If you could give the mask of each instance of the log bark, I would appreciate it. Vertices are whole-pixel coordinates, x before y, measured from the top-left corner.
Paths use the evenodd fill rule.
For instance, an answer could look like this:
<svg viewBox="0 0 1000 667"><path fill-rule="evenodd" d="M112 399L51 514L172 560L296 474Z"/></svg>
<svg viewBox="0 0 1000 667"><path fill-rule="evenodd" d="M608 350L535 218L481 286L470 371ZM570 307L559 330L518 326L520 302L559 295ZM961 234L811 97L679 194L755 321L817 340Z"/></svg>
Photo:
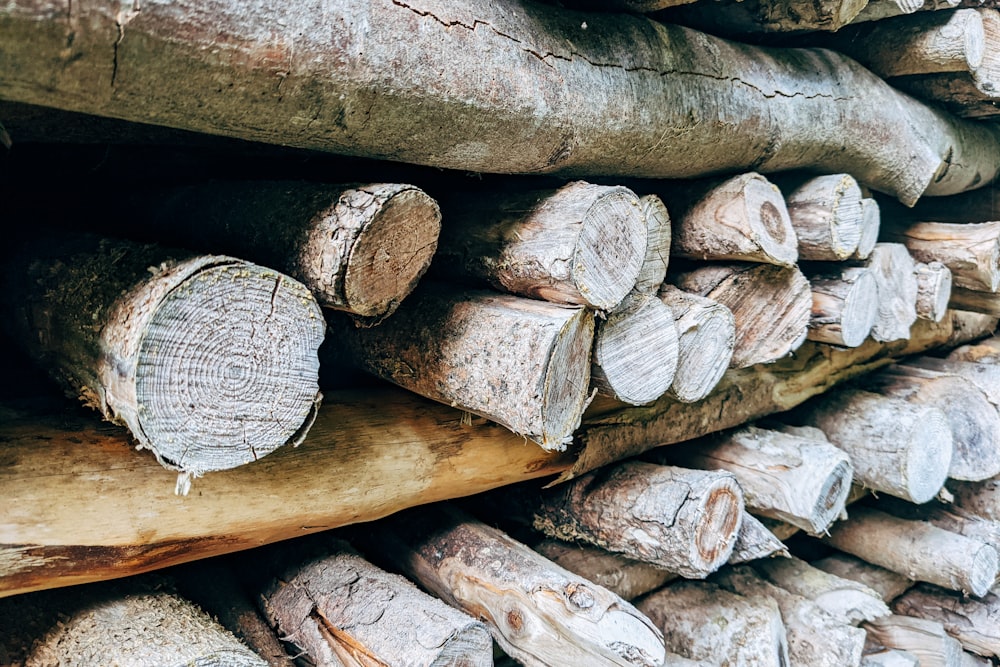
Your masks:
<svg viewBox="0 0 1000 667"><path fill-rule="evenodd" d="M1000 610L1000 596L992 592L979 599L969 598L926 584L918 584L893 602L893 610L900 615L931 620L941 623L948 634L959 640L966 651L988 657L1000 655L1000 629L996 620Z"/></svg>
<svg viewBox="0 0 1000 667"><path fill-rule="evenodd" d="M378 327L360 330L349 322L329 317L332 356L338 355L367 372L426 397L490 419L535 442L547 450L561 450L567 447L587 405L595 318L590 310L484 290L463 289L444 283L423 281L395 314Z"/></svg>
<svg viewBox="0 0 1000 667"><path fill-rule="evenodd" d="M818 569L840 578L852 581L877 592L883 602L889 603L915 584L914 580L904 575L866 561L858 557L844 552L835 551L817 560L811 561L811 565Z"/></svg>
<svg viewBox="0 0 1000 667"><path fill-rule="evenodd" d="M1000 290L1000 221L980 223L955 223L921 222L898 225L882 225L882 236L885 240L903 244L915 260L921 262L939 261L951 270L954 286L966 289L994 293Z"/></svg>
<svg viewBox="0 0 1000 667"><path fill-rule="evenodd" d="M671 580L676 579L677 575L654 565L615 554L603 549L585 544L568 542L549 538L534 546L534 550L561 567L607 589L626 600L633 600L661 587Z"/></svg>
<svg viewBox="0 0 1000 667"><path fill-rule="evenodd" d="M875 247L865 264L872 272L876 279L876 288L879 307L871 335L876 341L885 342L909 338L911 334L911 327L917 319L916 306L918 294L918 285L915 273L915 261L905 245L899 243L880 241Z"/></svg>
<svg viewBox="0 0 1000 667"><path fill-rule="evenodd" d="M127 12L111 1L56 9L42 2L23 0L3 10L1 84L8 100L269 143L451 169L496 173L599 174L681 179L750 168L764 174L799 168L848 174L911 205L925 194L951 194L990 183L1000 168L1000 130L961 120L900 93L847 57L825 50L758 48L673 24L619 14L582 13L542 4L494 5L484 0L452 6L429 0L401 5L387 1L350 5L328 0L309 10L291 6L245 8L231 3L154 5ZM834 12L828 27L842 26L864 3L851 1ZM329 25L345 26L331 48ZM673 104L649 106L648 99L675 99ZM676 160L678 154L699 155L699 160ZM219 45L218 34L232 37Z"/></svg>
<svg viewBox="0 0 1000 667"><path fill-rule="evenodd" d="M879 500L879 508L896 516L912 520L926 521L939 528L971 538L990 545L1000 552L1000 522L974 515L950 503L945 503L938 500L919 505L902 502L892 502L892 498L884 497Z"/></svg>
<svg viewBox="0 0 1000 667"><path fill-rule="evenodd" d="M442 210L442 228L436 255L430 270L435 277L452 282L463 281L503 292L560 303L582 305L606 312L615 308L635 285L647 251L647 222L637 195L628 188L574 181L559 188L514 192L457 192L437 196Z"/></svg>
<svg viewBox="0 0 1000 667"><path fill-rule="evenodd" d="M966 512L975 516L994 521L1000 521L1000 476L977 482L949 481L947 488L952 495L954 505Z"/></svg>
<svg viewBox="0 0 1000 667"><path fill-rule="evenodd" d="M798 268L785 268L767 264L742 263L738 264L713 264L675 273L669 280L680 289L718 302L733 311L735 326L735 343L730 366L734 368L745 368L756 364L773 362L786 356L800 347L807 335L812 299L808 281Z"/></svg>
<svg viewBox="0 0 1000 667"><path fill-rule="evenodd" d="M814 535L822 533L843 512L851 484L853 468L847 453L825 440L806 439L752 425L748 425L692 441L655 449L645 455L646 459L664 465L673 465L688 468L731 472L740 485L747 510L753 514L788 522Z"/></svg>
<svg viewBox="0 0 1000 667"><path fill-rule="evenodd" d="M921 667L963 667L961 644L945 632L943 626L938 622L901 615L895 614L864 625L870 640L883 646L903 651L915 657Z"/></svg>
<svg viewBox="0 0 1000 667"><path fill-rule="evenodd" d="M848 519L835 524L823 539L827 544L877 565L914 579L978 597L984 596L992 586L998 572L997 550L984 543L937 527L927 522L902 519L872 507L853 507Z"/></svg>
<svg viewBox="0 0 1000 667"><path fill-rule="evenodd" d="M982 314L992 317L1000 317L1000 294L993 292L988 292L967 289L959 286L953 286L949 300L949 308Z"/></svg>
<svg viewBox="0 0 1000 667"><path fill-rule="evenodd" d="M504 533L466 515L452 506L441 505L393 515L372 531L359 534L358 543L373 560L389 559L398 570L444 601L465 611L486 623L501 649L523 665L536 666L556 664L645 666L654 667L661 664L665 651L661 632L632 605L610 591L570 573Z"/></svg>
<svg viewBox="0 0 1000 667"><path fill-rule="evenodd" d="M869 258L877 243L881 224L881 208L878 200L870 196L862 197L861 203L862 213L860 225L860 236L857 247L851 259L862 261Z"/></svg>
<svg viewBox="0 0 1000 667"><path fill-rule="evenodd" d="M800 260L839 261L845 260L856 252L860 240L863 215L861 207L862 192L858 183L852 175L844 173L809 177L781 177L776 181L784 193L789 216L798 241L798 252Z"/></svg>
<svg viewBox="0 0 1000 667"><path fill-rule="evenodd" d="M812 293L812 307L807 339L847 347L857 347L870 335L878 314L877 279L868 267L844 266L835 268L828 267L806 273Z"/></svg>
<svg viewBox="0 0 1000 667"><path fill-rule="evenodd" d="M671 250L673 225L669 211L661 198L655 195L648 194L640 197L640 205L647 224L646 234L647 242L645 257L633 289L645 293L655 293L664 282L668 267Z"/></svg>
<svg viewBox="0 0 1000 667"><path fill-rule="evenodd" d="M179 471L177 491L185 495L193 477L258 461L286 443L299 444L308 430L321 397L318 385L318 349L324 337L323 315L308 289L293 278L272 269L229 256L195 254L189 251L98 236L67 233L60 240L34 239L22 245L7 266L7 324L13 338L71 394L112 422L127 428L139 447L151 450L163 467Z"/></svg>
<svg viewBox="0 0 1000 667"><path fill-rule="evenodd" d="M730 365L735 344L735 321L732 311L727 307L713 300L686 292L668 284L662 284L657 292L658 296L673 312L678 336L677 349L677 366L669 391L670 396L683 403L694 403L703 399L716 387Z"/></svg>
<svg viewBox="0 0 1000 667"><path fill-rule="evenodd" d="M916 274L918 288L916 306L917 317L934 321L939 321L945 316L951 296L953 281L951 271L948 267L936 260L928 263L916 262Z"/></svg>

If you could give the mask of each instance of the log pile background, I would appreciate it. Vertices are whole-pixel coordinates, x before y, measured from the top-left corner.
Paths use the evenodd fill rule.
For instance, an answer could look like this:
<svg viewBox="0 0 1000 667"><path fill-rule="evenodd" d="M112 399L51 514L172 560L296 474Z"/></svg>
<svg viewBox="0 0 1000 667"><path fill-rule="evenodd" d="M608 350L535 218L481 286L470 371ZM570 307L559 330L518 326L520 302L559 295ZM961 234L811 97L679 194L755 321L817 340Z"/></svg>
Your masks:
<svg viewBox="0 0 1000 667"><path fill-rule="evenodd" d="M1000 167L1000 11L990 2L715 0L334 2L283 8L279 3L51 3L17 0L0 9L0 302L6 377L0 395L0 665L115 664L320 665L1000 665L1000 209L993 190Z"/></svg>

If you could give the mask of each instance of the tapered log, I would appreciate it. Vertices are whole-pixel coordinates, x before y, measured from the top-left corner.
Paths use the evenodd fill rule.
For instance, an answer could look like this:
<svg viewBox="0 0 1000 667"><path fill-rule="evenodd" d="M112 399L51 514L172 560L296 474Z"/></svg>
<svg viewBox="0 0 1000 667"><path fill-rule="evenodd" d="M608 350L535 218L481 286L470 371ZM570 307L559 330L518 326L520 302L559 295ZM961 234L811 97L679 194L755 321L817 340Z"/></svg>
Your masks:
<svg viewBox="0 0 1000 667"><path fill-rule="evenodd" d="M843 512L851 483L853 470L849 457L844 451L825 440L807 439L749 425L695 440L652 450L646 454L646 459L662 464L670 464L682 467L729 472L735 477L743 491L744 503L750 513L788 522L812 534L822 533Z"/></svg>
<svg viewBox="0 0 1000 667"><path fill-rule="evenodd" d="M919 584L893 601L893 609L897 614L936 621L942 624L947 633L960 641L965 650L983 656L1000 656L1000 628L996 620L1000 610L1000 596L991 591L979 599L966 597L928 584Z"/></svg>
<svg viewBox="0 0 1000 667"><path fill-rule="evenodd" d="M308 289L293 278L272 269L229 256L209 255L110 238L68 233L59 240L39 239L24 244L8 265L6 319L13 338L72 395L100 413L107 420L126 427L139 447L151 450L162 465L178 472L177 491L185 495L192 477L257 461L285 444L302 442L320 401L317 352L324 335L323 315Z"/></svg>
<svg viewBox="0 0 1000 667"><path fill-rule="evenodd" d="M870 642L883 646L903 651L915 657L921 667L963 667L961 644L946 633L941 623L934 621L896 614L868 623L864 626L869 635Z"/></svg>
<svg viewBox="0 0 1000 667"><path fill-rule="evenodd" d="M561 567L605 588L627 600L632 600L661 587L671 580L676 579L677 575L654 565L622 556L597 547L581 543L573 543L549 538L532 547L538 552Z"/></svg>
<svg viewBox="0 0 1000 667"><path fill-rule="evenodd" d="M625 302L602 320L597 321L592 355L591 384L600 392L624 403L642 405L652 402L667 392L672 385L678 365L678 334L673 312L655 293L635 292L626 297Z"/></svg>
<svg viewBox="0 0 1000 667"><path fill-rule="evenodd" d="M871 507L853 507L848 519L834 524L823 540L834 547L880 566L911 578L940 586L944 588L982 597L992 586L998 572L997 550L984 543L937 527L927 522L899 518Z"/></svg>
<svg viewBox="0 0 1000 667"><path fill-rule="evenodd" d="M879 308L871 334L876 341L886 342L908 338L911 334L911 328L917 318L916 305L918 294L918 285L915 273L916 263L905 245L898 243L884 241L877 243L865 265L869 267L876 279L876 288Z"/></svg>
<svg viewBox="0 0 1000 667"><path fill-rule="evenodd" d="M743 517L738 535L728 562L732 565L743 563L765 558L788 557L789 553L785 544L760 520L746 512Z"/></svg>
<svg viewBox="0 0 1000 667"><path fill-rule="evenodd" d="M956 287L986 292L997 292L1000 288L1000 222L963 223L917 222L917 223L897 225L882 225L882 238L903 244L917 262L941 262L951 270L953 283Z"/></svg>
<svg viewBox="0 0 1000 667"><path fill-rule="evenodd" d="M646 666L653 667L661 664L665 651L661 632L632 605L615 594L564 569L504 533L449 506L443 505L399 513L385 520L382 525L359 535L360 545L374 560L385 559L428 591L485 622L501 649L523 665L536 666L556 664Z"/></svg>
<svg viewBox="0 0 1000 667"><path fill-rule="evenodd" d="M819 427L834 445L844 450L852 461L854 481L868 488L919 503L929 501L941 489L948 474L953 448L951 430L946 416L939 408L852 388L828 392L803 405L796 416L801 422Z"/></svg>
<svg viewBox="0 0 1000 667"><path fill-rule="evenodd" d="M679 580L670 584L640 600L637 607L663 631L667 650L688 658L718 664L730 663L774 667L788 665L788 648L786 632L777 603L767 595L744 596L725 590L716 584L704 581Z"/></svg>
<svg viewBox="0 0 1000 667"><path fill-rule="evenodd" d="M883 648L872 648L870 652L865 654L862 659L861 667L921 667L917 657L912 654L902 650Z"/></svg>
<svg viewBox="0 0 1000 667"><path fill-rule="evenodd" d="M690 579L703 578L718 569L730 556L740 528L744 504L742 491L734 476L726 472L703 471L636 461L628 461L547 490L533 505L533 526L548 536L567 541L580 540L621 555L652 564Z"/></svg>
<svg viewBox="0 0 1000 667"><path fill-rule="evenodd" d="M5 8L0 29L2 85L9 100L270 143L460 170L499 173L611 174L680 179L751 168L765 174L802 167L848 174L910 204L925 194L950 194L991 182L1000 167L1000 133L994 128L961 121L898 92L849 58L825 50L761 48L730 41L689 28L621 14L582 13L543 4L494 5L483 0L451 6L427 0L414 4L324 2L307 10L292 5L247 7L224 3L155 5L124 13L111 1L55 9L44 3L22 0ZM863 2L852 0L816 17L827 29L835 29L857 14ZM341 32L333 49L328 26L377 26L371 30ZM224 50L212 55L220 34L230 35ZM648 105L649 99L672 99L669 105ZM677 160L676 155L699 155L698 160ZM786 7L799 14L801 2ZM74 36L67 53L67 30Z"/></svg>
<svg viewBox="0 0 1000 667"><path fill-rule="evenodd" d="M881 209L878 200L870 196L862 197L861 204L862 213L860 224L860 235L857 247L851 259L860 260L868 260L877 242L881 224Z"/></svg>
<svg viewBox="0 0 1000 667"><path fill-rule="evenodd" d="M640 197L640 205L647 224L646 235L647 243L645 257L633 289L640 292L654 293L664 282L669 263L672 241L672 222L669 211L661 198L656 195L647 194Z"/></svg>
<svg viewBox="0 0 1000 667"><path fill-rule="evenodd" d="M858 347L870 334L878 314L877 281L872 271L866 267L847 266L835 268L826 267L806 274L811 288L812 298L812 308L807 338L814 341L849 347Z"/></svg>
<svg viewBox="0 0 1000 667"><path fill-rule="evenodd" d="M928 263L916 262L916 274L918 288L916 306L916 312L918 318L940 321L946 314L952 291L953 281L951 271L948 267L936 260Z"/></svg>
<svg viewBox="0 0 1000 667"><path fill-rule="evenodd" d="M733 313L735 325L735 344L730 366L734 368L744 368L755 364L773 362L793 352L804 342L807 335L812 299L808 281L798 268L785 268L767 264L725 264L719 263L679 272L668 278L678 288L713 300L729 308Z"/></svg>
<svg viewBox="0 0 1000 667"><path fill-rule="evenodd" d="M534 441L547 450L563 450L570 441L587 403L595 320L590 310L483 290L460 289L443 283L423 281L395 314L377 328L357 329L351 323L329 317L333 355L341 355L363 370L423 396L490 419Z"/></svg>
<svg viewBox="0 0 1000 667"><path fill-rule="evenodd" d="M749 172L721 180L698 181L656 189L675 218L671 253L684 258L760 262L789 267L794 266L798 259L797 241L782 192L765 177L755 172Z"/></svg>
<svg viewBox="0 0 1000 667"><path fill-rule="evenodd" d="M862 193L857 181L849 173L800 178L783 177L776 181L784 193L790 219L798 241L799 258L803 260L842 261L854 254L860 241L863 216L861 205Z"/></svg>
<svg viewBox="0 0 1000 667"><path fill-rule="evenodd" d="M647 251L647 222L637 195L628 188L575 181L555 190L530 190L511 194L504 192L455 193L439 197L442 214L442 229L435 259L430 270L436 277L453 281L464 280L504 292L561 303L583 305L606 311L616 307L636 283Z"/></svg>
<svg viewBox="0 0 1000 667"><path fill-rule="evenodd" d="M732 311L727 307L713 300L683 291L665 282L658 290L658 296L673 312L678 336L677 351L677 367L669 391L670 396L683 403L694 403L706 397L718 384L730 364L735 346L735 321Z"/></svg>

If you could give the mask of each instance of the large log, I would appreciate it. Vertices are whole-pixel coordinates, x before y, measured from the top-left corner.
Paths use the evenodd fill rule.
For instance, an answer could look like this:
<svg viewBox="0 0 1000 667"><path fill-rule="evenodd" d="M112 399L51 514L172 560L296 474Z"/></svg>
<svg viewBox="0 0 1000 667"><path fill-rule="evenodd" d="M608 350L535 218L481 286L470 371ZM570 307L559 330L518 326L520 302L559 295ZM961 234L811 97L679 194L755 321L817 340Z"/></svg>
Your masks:
<svg viewBox="0 0 1000 667"><path fill-rule="evenodd" d="M126 427L139 446L152 451L163 466L178 471L177 492L186 493L192 477L208 472L229 469L262 459L286 443L298 444L307 432L320 401L318 349L325 334L322 312L307 287L283 273L233 257L195 254L191 251L86 234L67 233L59 239L33 239L20 246L6 266L5 318L12 337L71 394L112 422Z"/></svg>
<svg viewBox="0 0 1000 667"><path fill-rule="evenodd" d="M751 168L763 174L799 168L846 174L910 205L926 194L951 194L990 183L1000 169L1000 129L964 121L900 93L850 58L827 50L756 47L680 26L622 14L586 13L520 0L497 4L482 0L453 5L437 1L346 3L324 0L308 8L292 5L247 7L222 0L149 5L129 11L110 1L57 8L40 0L21 0L5 7L0 22L0 83L8 100L270 143L460 170L499 173L599 174L681 179ZM649 105L649 99L671 99L671 104ZM677 160L676 155L698 155L698 160ZM331 44L330 26L341 26Z"/></svg>

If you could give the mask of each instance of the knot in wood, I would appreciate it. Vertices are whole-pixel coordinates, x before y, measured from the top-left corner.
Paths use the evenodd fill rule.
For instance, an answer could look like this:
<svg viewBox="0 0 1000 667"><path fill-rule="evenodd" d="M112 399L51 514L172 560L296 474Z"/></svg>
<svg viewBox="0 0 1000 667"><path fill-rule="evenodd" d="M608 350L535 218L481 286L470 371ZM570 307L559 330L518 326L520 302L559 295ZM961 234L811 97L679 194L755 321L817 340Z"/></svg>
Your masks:
<svg viewBox="0 0 1000 667"><path fill-rule="evenodd" d="M593 595L589 588L578 582L574 582L567 585L564 590L568 601L574 606L580 609L589 609L596 603Z"/></svg>

